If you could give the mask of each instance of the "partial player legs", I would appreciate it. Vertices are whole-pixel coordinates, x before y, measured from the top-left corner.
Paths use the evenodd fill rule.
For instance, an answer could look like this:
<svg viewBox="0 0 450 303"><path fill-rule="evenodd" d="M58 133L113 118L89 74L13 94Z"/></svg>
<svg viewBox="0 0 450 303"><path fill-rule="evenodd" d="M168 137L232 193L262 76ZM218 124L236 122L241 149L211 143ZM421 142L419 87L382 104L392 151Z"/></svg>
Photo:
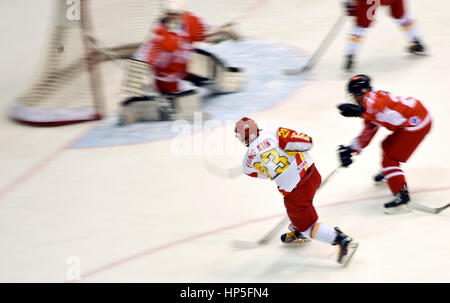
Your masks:
<svg viewBox="0 0 450 303"><path fill-rule="evenodd" d="M172 94L194 89L197 87L190 82L190 74L183 74L181 75L174 76L168 79L168 77L160 77L162 78L154 77L156 78L154 82L156 89L162 94Z"/></svg>
<svg viewBox="0 0 450 303"><path fill-rule="evenodd" d="M295 242L300 243L307 242L306 239L313 239L334 245L339 245L340 250L338 260L338 262L346 266L357 247L357 243L352 242L352 239L340 231L339 229L333 228L323 223L317 222L318 216L313 204L313 200L316 192L321 183L321 177L316 168L313 168L306 182L298 186L284 198L284 201L288 216L292 223L290 227L291 232L281 235L281 242L286 243Z"/></svg>
<svg viewBox="0 0 450 303"><path fill-rule="evenodd" d="M408 51L415 54L421 54L425 52L425 49L421 42L419 38L419 34L418 29L413 20L409 17L405 11L403 0L395 0L390 4L391 14L395 21L400 27L406 38L410 44Z"/></svg>
<svg viewBox="0 0 450 303"><path fill-rule="evenodd" d="M394 194L405 188L406 182L404 173L400 167L400 163L392 159L387 155L383 153L382 168L383 166L382 172L385 180L386 180L391 191Z"/></svg>
<svg viewBox="0 0 450 303"><path fill-rule="evenodd" d="M157 89L161 94L165 94L176 93L179 91L179 81L177 80L173 81L169 81L155 80L155 85Z"/></svg>
<svg viewBox="0 0 450 303"><path fill-rule="evenodd" d="M391 16L396 19L398 19L405 15L405 10L403 0L395 0L390 3Z"/></svg>
<svg viewBox="0 0 450 303"><path fill-rule="evenodd" d="M406 38L410 44L408 51L415 54L422 54L425 52L425 48L421 42L421 40L419 37L419 31L415 23L406 13L400 16L402 17L395 18L395 22L399 25Z"/></svg>
<svg viewBox="0 0 450 303"><path fill-rule="evenodd" d="M396 199L384 205L386 213L392 213L397 212L397 210L402 212L407 211L406 205L410 200L404 173L400 167L400 163L405 163L423 140L430 130L431 128L431 123L430 123L419 131L412 133L399 130L394 132L385 139L382 143L383 154L382 167L382 173L388 184L391 191Z"/></svg>
<svg viewBox="0 0 450 303"><path fill-rule="evenodd" d="M339 250L338 257L337 261L345 266L347 265L356 250L358 243L353 242L352 238L351 238L344 233L337 227L333 228L325 224L317 221L314 223L305 230L301 231L301 232L295 229L294 225L290 225L291 232L281 235L281 241L285 243L296 241L299 243L307 242L308 239L314 239L326 243L333 245L339 245Z"/></svg>
<svg viewBox="0 0 450 303"><path fill-rule="evenodd" d="M375 17L375 13L377 8L376 6L370 5L364 1L359 2L356 10L355 23L351 28L346 42L346 57L345 64L344 68L346 72L352 72L355 58L360 49L364 39L366 35L367 30L371 24Z"/></svg>
<svg viewBox="0 0 450 303"><path fill-rule="evenodd" d="M384 210L387 214L407 212L411 211L406 206L410 199L406 183L405 176L403 172L400 168L400 163L397 161L392 159L384 153L382 164L383 167L382 172L387 183L389 187L395 198L391 201L384 204Z"/></svg>
<svg viewBox="0 0 450 303"><path fill-rule="evenodd" d="M355 24L350 30L346 44L346 60L344 68L347 72L351 72L353 70L354 60L356 55L359 51L361 47L367 31L367 28L361 27Z"/></svg>
<svg viewBox="0 0 450 303"><path fill-rule="evenodd" d="M284 197L284 202L288 216L295 227L298 231L306 230L312 223L317 222L318 216L313 205L313 201L315 194L321 183L322 179L317 169L314 166L309 169L309 171L305 177L304 183L299 184L295 189Z"/></svg>
<svg viewBox="0 0 450 303"><path fill-rule="evenodd" d="M367 30L375 19L375 15L378 5L389 5L392 16L400 27L402 31L405 35L409 43L408 51L415 54L422 54L425 52L425 48L422 44L418 30L413 21L407 14L405 11L403 0L385 0L380 2L376 1L359 1L356 11L355 23L350 30L346 44L346 55L344 68L346 72L353 72L354 62L358 52L366 35Z"/></svg>

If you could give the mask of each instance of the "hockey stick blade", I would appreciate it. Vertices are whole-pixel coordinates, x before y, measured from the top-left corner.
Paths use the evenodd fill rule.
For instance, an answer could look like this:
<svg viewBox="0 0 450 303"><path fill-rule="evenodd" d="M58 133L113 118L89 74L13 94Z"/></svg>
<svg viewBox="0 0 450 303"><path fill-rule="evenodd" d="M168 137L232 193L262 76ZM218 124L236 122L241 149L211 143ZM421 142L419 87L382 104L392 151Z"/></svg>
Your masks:
<svg viewBox="0 0 450 303"><path fill-rule="evenodd" d="M261 246L267 244L273 237L278 231L281 228L289 222L289 218L285 215L282 220L275 226L263 237L260 240L256 241L249 241L233 240L231 244L233 247L238 248L253 248Z"/></svg>
<svg viewBox="0 0 450 303"><path fill-rule="evenodd" d="M268 242L267 240L253 241L248 241L235 240L231 241L231 246L241 249L247 249L259 247L259 246L264 245Z"/></svg>
<svg viewBox="0 0 450 303"><path fill-rule="evenodd" d="M329 47L338 34L344 24L346 19L346 15L341 15L332 27L320 44L305 66L299 69L285 70L284 73L286 75L298 75L303 73L312 69L315 64L316 64L326 51Z"/></svg>
<svg viewBox="0 0 450 303"><path fill-rule="evenodd" d="M228 179L232 179L238 177L243 174L242 171L242 167L238 166L230 168L223 168L216 165L204 159L203 162L206 169L211 173L219 177Z"/></svg>
<svg viewBox="0 0 450 303"><path fill-rule="evenodd" d="M309 66L305 66L305 67L298 69L291 69L285 70L282 72L286 75L291 76L295 75L299 75L305 72L310 70L312 68Z"/></svg>
<svg viewBox="0 0 450 303"><path fill-rule="evenodd" d="M447 208L450 207L450 203L447 204L441 207L435 208L429 207L422 204L414 203L410 203L409 207L412 209L425 212L434 214L438 214Z"/></svg>

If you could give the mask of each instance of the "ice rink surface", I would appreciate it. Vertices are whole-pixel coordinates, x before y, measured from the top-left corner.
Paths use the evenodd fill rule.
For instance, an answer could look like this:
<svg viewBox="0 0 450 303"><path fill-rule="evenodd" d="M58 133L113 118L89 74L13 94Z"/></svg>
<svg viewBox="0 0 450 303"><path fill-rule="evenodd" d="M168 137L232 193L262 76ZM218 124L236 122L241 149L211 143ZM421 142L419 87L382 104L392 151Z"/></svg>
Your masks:
<svg viewBox="0 0 450 303"><path fill-rule="evenodd" d="M0 65L2 69L0 131L0 282L65 282L75 263L81 265L81 282L441 282L450 282L450 210L434 215L416 211L399 215L384 215L381 205L391 198L387 186L373 186L372 177L380 168L380 142L388 132L380 131L370 145L349 168L340 170L318 193L315 200L320 222L339 227L361 244L348 268L342 268L335 261L335 247L314 241L306 245L283 246L277 236L265 246L241 251L230 246L231 240L257 240L266 234L284 215L283 200L273 183L242 176L232 179L222 178L205 169L204 159L225 169L239 165L246 150L233 139L232 127L229 123L207 133L234 144L233 151L221 155L192 148L192 152L178 154L174 152L176 140L164 140L142 144L97 148L72 148L73 144L101 121L53 128L34 128L14 123L7 118L9 102L28 86L42 59L52 1L15 0L0 2L0 38L2 42ZM435 208L450 201L449 125L450 107L450 2L446 0L425 1L409 0L409 12L418 22L430 55L425 57L414 57L405 53L406 41L384 7L378 11L376 24L370 29L359 58L356 72L370 74L375 88L422 100L433 116L433 130L404 167L413 201ZM345 96L345 86L348 76L342 72L345 37L350 19L314 70L298 80L303 82L296 92L269 109L247 114L257 121L278 124L305 132L313 138L315 144L311 153L323 178L338 165L336 151L337 145L346 144L362 129L361 120L341 117L335 107ZM190 0L187 7L214 25L237 19L242 35L288 46L310 56L342 12L339 1L263 0L229 0L211 5L210 1ZM197 133L183 139L203 142ZM114 112L118 104L110 102L108 112Z"/></svg>

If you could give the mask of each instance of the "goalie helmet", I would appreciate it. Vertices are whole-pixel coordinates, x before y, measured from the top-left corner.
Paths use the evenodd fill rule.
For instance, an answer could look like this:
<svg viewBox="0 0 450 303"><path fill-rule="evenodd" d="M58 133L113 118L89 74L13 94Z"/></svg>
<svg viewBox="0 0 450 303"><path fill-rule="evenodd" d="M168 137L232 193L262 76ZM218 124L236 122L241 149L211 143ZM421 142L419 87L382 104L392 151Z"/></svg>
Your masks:
<svg viewBox="0 0 450 303"><path fill-rule="evenodd" d="M184 5L183 0L162 0L161 5L161 11L162 11L164 15L171 14L182 14L184 11Z"/></svg>
<svg viewBox="0 0 450 303"><path fill-rule="evenodd" d="M372 90L372 88L370 84L371 79L366 75L359 74L351 78L348 84L348 91L349 93L354 95L361 96L365 94L367 92Z"/></svg>
<svg viewBox="0 0 450 303"><path fill-rule="evenodd" d="M247 117L244 117L235 123L235 132L236 136L242 143L248 147L259 135L259 130L257 125L255 121L254 120Z"/></svg>

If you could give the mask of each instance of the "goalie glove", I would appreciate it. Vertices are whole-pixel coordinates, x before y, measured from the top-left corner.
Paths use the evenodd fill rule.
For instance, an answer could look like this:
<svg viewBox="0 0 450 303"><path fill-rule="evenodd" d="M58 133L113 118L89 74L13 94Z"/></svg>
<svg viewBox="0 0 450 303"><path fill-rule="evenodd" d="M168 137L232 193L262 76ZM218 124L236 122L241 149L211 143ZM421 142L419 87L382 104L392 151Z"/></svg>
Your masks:
<svg viewBox="0 0 450 303"><path fill-rule="evenodd" d="M240 39L241 37L240 36L235 29L235 24L233 23L229 23L219 27L214 31L212 33L208 34L205 40L207 42L215 44L228 40L233 40L235 41Z"/></svg>
<svg viewBox="0 0 450 303"><path fill-rule="evenodd" d="M349 103L345 103L337 106L337 107L340 111L340 113L342 116L349 117L360 117L364 110L363 106L361 105Z"/></svg>
<svg viewBox="0 0 450 303"><path fill-rule="evenodd" d="M341 164L342 167L347 167L353 162L351 158L352 158L352 154L353 150L348 146L346 146L340 145L338 148L338 154Z"/></svg>

